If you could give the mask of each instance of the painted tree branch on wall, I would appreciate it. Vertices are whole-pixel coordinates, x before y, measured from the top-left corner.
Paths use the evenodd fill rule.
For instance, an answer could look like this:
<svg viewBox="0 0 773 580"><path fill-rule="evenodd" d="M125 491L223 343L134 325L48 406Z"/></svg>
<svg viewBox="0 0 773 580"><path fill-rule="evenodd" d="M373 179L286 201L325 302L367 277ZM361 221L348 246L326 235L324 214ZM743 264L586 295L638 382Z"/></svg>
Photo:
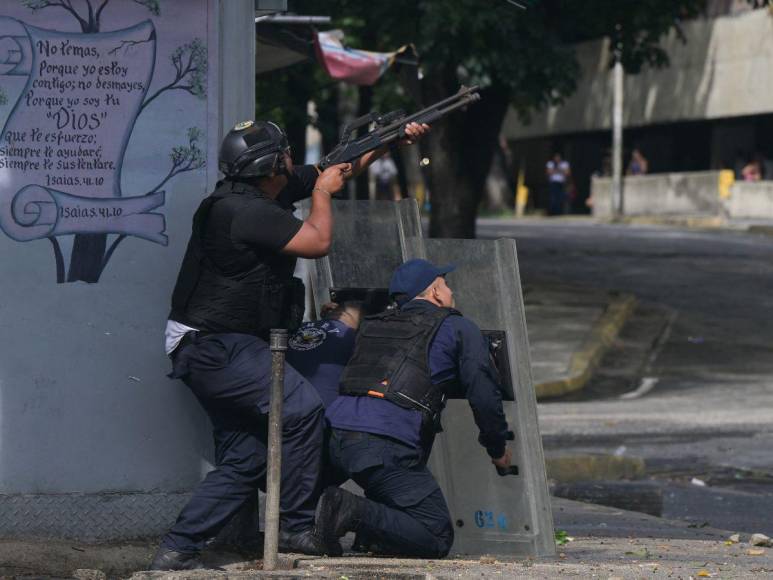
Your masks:
<svg viewBox="0 0 773 580"><path fill-rule="evenodd" d="M183 90L197 97L203 98L206 94L207 56L207 49L203 42L197 38L191 42L177 48L170 57L175 70L174 80L160 88L151 96L145 99L139 111L141 111L160 95L168 91Z"/></svg>
<svg viewBox="0 0 773 580"><path fill-rule="evenodd" d="M199 141L202 137L202 133L200 129L193 127L188 129L188 144L174 147L170 154L171 166L167 174L162 181L145 195L151 195L159 191L171 179L180 174L203 168L206 164L206 154L199 146ZM127 236L123 234L117 237L106 252L103 260L102 269L106 267L115 250L118 246Z"/></svg>
<svg viewBox="0 0 773 580"><path fill-rule="evenodd" d="M95 8L91 0L85 0L86 8L86 14L84 15L75 8L71 0L22 0L23 4L34 11L41 10L47 8L60 8L69 13L77 20L81 27L82 33L94 33L100 31L100 21L102 13L111 0L104 0ZM154 15L158 16L160 12L159 0L131 0L135 3L145 7Z"/></svg>

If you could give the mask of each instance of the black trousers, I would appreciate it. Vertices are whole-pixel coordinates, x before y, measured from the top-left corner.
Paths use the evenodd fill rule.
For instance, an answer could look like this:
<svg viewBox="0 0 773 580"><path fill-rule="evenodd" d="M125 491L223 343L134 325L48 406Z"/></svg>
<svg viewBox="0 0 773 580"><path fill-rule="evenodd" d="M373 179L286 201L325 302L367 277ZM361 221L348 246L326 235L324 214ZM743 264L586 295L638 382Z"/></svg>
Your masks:
<svg viewBox="0 0 773 580"><path fill-rule="evenodd" d="M453 543L454 533L449 511L441 490L426 465L423 452L394 439L368 433L332 429L329 444L329 456L332 467L347 475L363 488L367 499L365 515L358 530L358 538L366 544L375 543L377 552L384 554L430 558L442 558L448 554Z"/></svg>
<svg viewBox="0 0 773 580"><path fill-rule="evenodd" d="M267 416L270 399L271 371L271 355L266 341L243 334L212 334L197 338L174 353L172 378L181 378L196 396L210 418L213 426L215 447L215 468L207 474L163 540L164 545L179 552L197 552L226 525L233 516L265 486L267 462ZM316 505L321 489L321 465L323 449L324 410L316 390L287 364L284 373L281 527L286 532L299 532L312 527Z"/></svg>
<svg viewBox="0 0 773 580"><path fill-rule="evenodd" d="M565 205L567 198L565 184L561 182L549 182L549 215L563 215L565 212Z"/></svg>

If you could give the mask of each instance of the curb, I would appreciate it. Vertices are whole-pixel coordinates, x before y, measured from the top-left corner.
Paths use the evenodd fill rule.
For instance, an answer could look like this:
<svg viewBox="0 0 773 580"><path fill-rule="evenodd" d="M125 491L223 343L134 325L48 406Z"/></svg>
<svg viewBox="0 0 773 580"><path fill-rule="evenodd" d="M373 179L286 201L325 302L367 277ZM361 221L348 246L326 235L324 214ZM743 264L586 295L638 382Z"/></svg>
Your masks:
<svg viewBox="0 0 773 580"><path fill-rule="evenodd" d="M773 226L763 225L750 225L747 230L750 234L764 235L773 237Z"/></svg>
<svg viewBox="0 0 773 580"><path fill-rule="evenodd" d="M621 218L597 218L605 223L614 224L659 226L680 228L690 230L718 232L726 232L740 234L753 234L773 237L773 225L763 224L751 224L735 223L722 216L625 216Z"/></svg>
<svg viewBox="0 0 773 580"><path fill-rule="evenodd" d="M611 218L607 219L608 223L615 223L633 225L648 225L678 227L689 229L709 230L722 229L730 229L727 220L720 216L713 215L700 216L702 215L686 216L662 216L642 215L640 216L625 216L617 218Z"/></svg>
<svg viewBox="0 0 773 580"><path fill-rule="evenodd" d="M607 306L603 314L594 326L582 347L572 355L568 377L535 385L536 399L542 399L560 397L579 390L587 384L600 360L617 337L623 326L633 312L637 304L636 298L630 294L623 294L614 298Z"/></svg>

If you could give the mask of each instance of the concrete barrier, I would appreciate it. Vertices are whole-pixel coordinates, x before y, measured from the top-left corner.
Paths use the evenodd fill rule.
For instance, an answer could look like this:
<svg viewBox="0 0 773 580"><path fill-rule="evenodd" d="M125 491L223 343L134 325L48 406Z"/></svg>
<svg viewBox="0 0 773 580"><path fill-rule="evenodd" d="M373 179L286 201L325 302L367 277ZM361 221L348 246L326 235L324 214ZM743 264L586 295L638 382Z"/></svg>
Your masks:
<svg viewBox="0 0 773 580"><path fill-rule="evenodd" d="M623 217L667 217L716 218L720 223L726 219L773 219L773 181L748 182L734 181L732 172L726 170L700 172L657 174L623 178ZM611 177L593 177L592 184L593 216L603 218L611 218L614 214Z"/></svg>
<svg viewBox="0 0 773 580"><path fill-rule="evenodd" d="M723 203L723 207L728 217L733 218L773 219L773 181L749 182L742 182L738 181L730 189L730 196Z"/></svg>
<svg viewBox="0 0 773 580"><path fill-rule="evenodd" d="M719 189L721 171L672 173L625 177L623 185L623 215L628 216L656 215L661 216L686 215L718 215L721 210ZM611 178L605 177L592 179L593 215L599 217L611 217L613 213Z"/></svg>

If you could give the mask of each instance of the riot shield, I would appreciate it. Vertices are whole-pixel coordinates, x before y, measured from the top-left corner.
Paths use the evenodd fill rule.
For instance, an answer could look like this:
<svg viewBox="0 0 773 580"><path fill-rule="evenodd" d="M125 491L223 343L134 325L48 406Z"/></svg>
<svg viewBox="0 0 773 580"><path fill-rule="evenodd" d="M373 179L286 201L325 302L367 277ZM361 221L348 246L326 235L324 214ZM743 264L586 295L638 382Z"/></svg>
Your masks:
<svg viewBox="0 0 773 580"><path fill-rule="evenodd" d="M404 255L415 249L421 238L421 226L416 200L408 199L396 203L391 201L363 201L335 200L333 204L334 226L334 237L331 250L327 256L319 259L306 261L307 278L306 282L310 285L314 303L313 309L317 315L322 304L331 301L331 289L387 289L392 272L404 261ZM307 202L300 207L304 219L308 214L311 205Z"/></svg>
<svg viewBox="0 0 773 580"><path fill-rule="evenodd" d="M516 438L510 443L514 467L510 475L499 475L477 440L478 432L467 400L449 400L443 415L444 431L436 438L429 464L445 495L455 526L455 541L452 554L497 554L547 556L555 554L553 523L537 419L536 399L532 381L528 341L515 241L511 239L476 240L427 239L423 241L424 252L406 255L406 259L422 256L436 264L454 263L458 268L446 276L459 310L476 323L491 340L498 341L498 366L503 379L504 410Z"/></svg>
<svg viewBox="0 0 773 580"><path fill-rule="evenodd" d="M458 269L447 276L459 309L479 326L490 341L502 382L505 411L515 438L510 444L513 455L513 468L508 475L499 475L477 440L478 432L466 399L449 400L443 415L444 432L436 438L429 464L445 495L455 526L455 540L451 554L498 554L518 556L547 556L555 554L553 526L537 419L536 401L531 376L528 342L515 244L514 240L426 240L422 238L418 207L413 199L400 202L336 201L334 205L335 231L333 246L328 256L309 262L307 268L316 310L338 292L344 294L376 292L387 288L392 272L403 261L417 257L427 258L437 264L455 263Z"/></svg>

